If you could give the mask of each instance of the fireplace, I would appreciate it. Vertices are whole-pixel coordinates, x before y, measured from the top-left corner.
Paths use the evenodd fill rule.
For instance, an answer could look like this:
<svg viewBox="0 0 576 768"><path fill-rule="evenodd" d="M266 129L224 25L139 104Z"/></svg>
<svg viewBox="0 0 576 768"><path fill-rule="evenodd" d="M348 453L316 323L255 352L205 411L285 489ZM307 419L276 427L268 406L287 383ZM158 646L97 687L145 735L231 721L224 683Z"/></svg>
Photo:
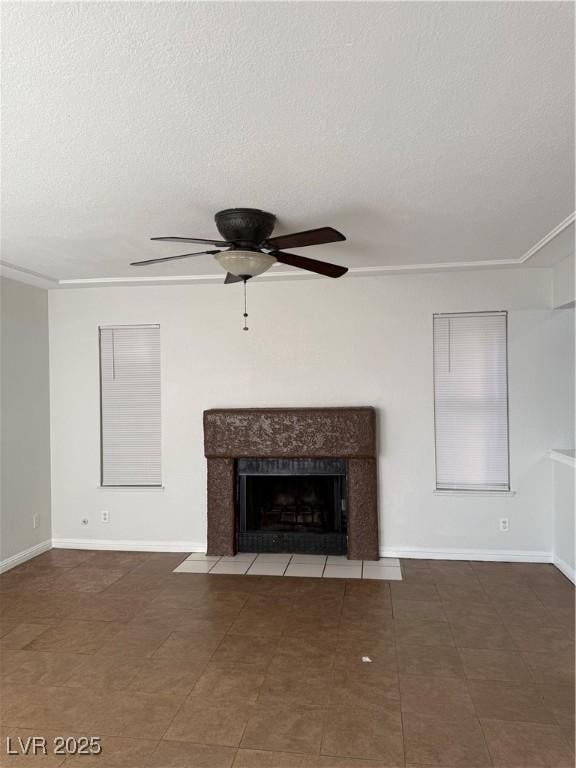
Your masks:
<svg viewBox="0 0 576 768"><path fill-rule="evenodd" d="M345 553L349 559L378 560L379 553L377 490L377 451L375 410L371 407L344 407L340 408L309 408L215 409L204 412L204 449L208 461L207 484L207 554L212 555L233 555L238 551Z"/></svg>
<svg viewBox="0 0 576 768"><path fill-rule="evenodd" d="M258 459L238 459L236 463L237 549L241 552L285 552L319 554L347 554L346 502L345 489L346 469L344 461L337 459Z"/></svg>

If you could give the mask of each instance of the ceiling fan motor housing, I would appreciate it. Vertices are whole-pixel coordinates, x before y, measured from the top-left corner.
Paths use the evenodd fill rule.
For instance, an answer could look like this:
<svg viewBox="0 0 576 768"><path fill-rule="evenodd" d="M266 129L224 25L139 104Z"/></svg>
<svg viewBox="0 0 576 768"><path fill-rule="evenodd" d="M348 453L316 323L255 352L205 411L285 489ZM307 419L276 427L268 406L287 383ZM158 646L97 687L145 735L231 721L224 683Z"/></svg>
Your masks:
<svg viewBox="0 0 576 768"><path fill-rule="evenodd" d="M221 211L215 215L216 226L223 239L241 247L258 247L272 234L277 218L272 214L258 209L246 208L235 208Z"/></svg>

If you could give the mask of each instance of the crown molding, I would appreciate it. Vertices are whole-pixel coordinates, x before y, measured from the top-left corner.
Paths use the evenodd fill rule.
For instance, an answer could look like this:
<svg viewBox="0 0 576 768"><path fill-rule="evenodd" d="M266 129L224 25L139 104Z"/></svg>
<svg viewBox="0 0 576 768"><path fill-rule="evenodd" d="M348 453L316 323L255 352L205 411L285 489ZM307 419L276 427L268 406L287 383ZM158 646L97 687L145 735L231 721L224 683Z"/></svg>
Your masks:
<svg viewBox="0 0 576 768"><path fill-rule="evenodd" d="M36 287L47 288L57 288L60 281L38 272L21 267L15 265L5 261L0 261L0 276L28 284Z"/></svg>
<svg viewBox="0 0 576 768"><path fill-rule="evenodd" d="M121 277L77 278L57 280L46 275L11 264L0 261L0 275L41 287L53 289L58 288L155 285L188 284L218 284L223 282L223 273L201 275L180 275ZM385 276L384 275L504 268L524 265L576 220L576 212L573 212L519 257L510 259L443 262L424 264L392 265L357 267L351 267L345 277ZM271 270L259 276L258 281L273 281L318 279L320 276L302 271L287 270L273 267Z"/></svg>
<svg viewBox="0 0 576 768"><path fill-rule="evenodd" d="M516 261L521 264L526 262L542 249L550 242L573 223L576 218L576 212L573 212L539 241L535 244Z"/></svg>

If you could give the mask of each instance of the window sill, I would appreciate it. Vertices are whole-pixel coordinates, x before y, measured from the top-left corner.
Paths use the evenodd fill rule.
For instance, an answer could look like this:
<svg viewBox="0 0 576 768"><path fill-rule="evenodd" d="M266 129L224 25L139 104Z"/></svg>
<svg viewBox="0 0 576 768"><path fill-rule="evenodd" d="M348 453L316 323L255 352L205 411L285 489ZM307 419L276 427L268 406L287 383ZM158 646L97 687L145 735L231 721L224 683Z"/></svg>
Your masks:
<svg viewBox="0 0 576 768"><path fill-rule="evenodd" d="M98 485L97 490L108 491L138 492L161 492L165 490L165 485L159 486L108 486Z"/></svg>
<svg viewBox="0 0 576 768"><path fill-rule="evenodd" d="M516 491L512 490L506 491L492 491L470 490L471 491L463 490L436 490L432 491L434 495L445 496L465 496L467 497L474 496L486 498L499 497L510 497L516 495Z"/></svg>

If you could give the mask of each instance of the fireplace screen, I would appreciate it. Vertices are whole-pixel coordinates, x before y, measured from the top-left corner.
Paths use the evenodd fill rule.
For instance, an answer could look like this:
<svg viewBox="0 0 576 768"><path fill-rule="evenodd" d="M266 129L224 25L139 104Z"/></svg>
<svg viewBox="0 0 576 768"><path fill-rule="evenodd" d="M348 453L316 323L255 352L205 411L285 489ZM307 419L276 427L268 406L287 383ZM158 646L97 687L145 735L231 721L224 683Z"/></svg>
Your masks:
<svg viewBox="0 0 576 768"><path fill-rule="evenodd" d="M345 462L333 459L242 459L237 462L238 520L238 551L265 552L287 552L325 554L346 554Z"/></svg>

